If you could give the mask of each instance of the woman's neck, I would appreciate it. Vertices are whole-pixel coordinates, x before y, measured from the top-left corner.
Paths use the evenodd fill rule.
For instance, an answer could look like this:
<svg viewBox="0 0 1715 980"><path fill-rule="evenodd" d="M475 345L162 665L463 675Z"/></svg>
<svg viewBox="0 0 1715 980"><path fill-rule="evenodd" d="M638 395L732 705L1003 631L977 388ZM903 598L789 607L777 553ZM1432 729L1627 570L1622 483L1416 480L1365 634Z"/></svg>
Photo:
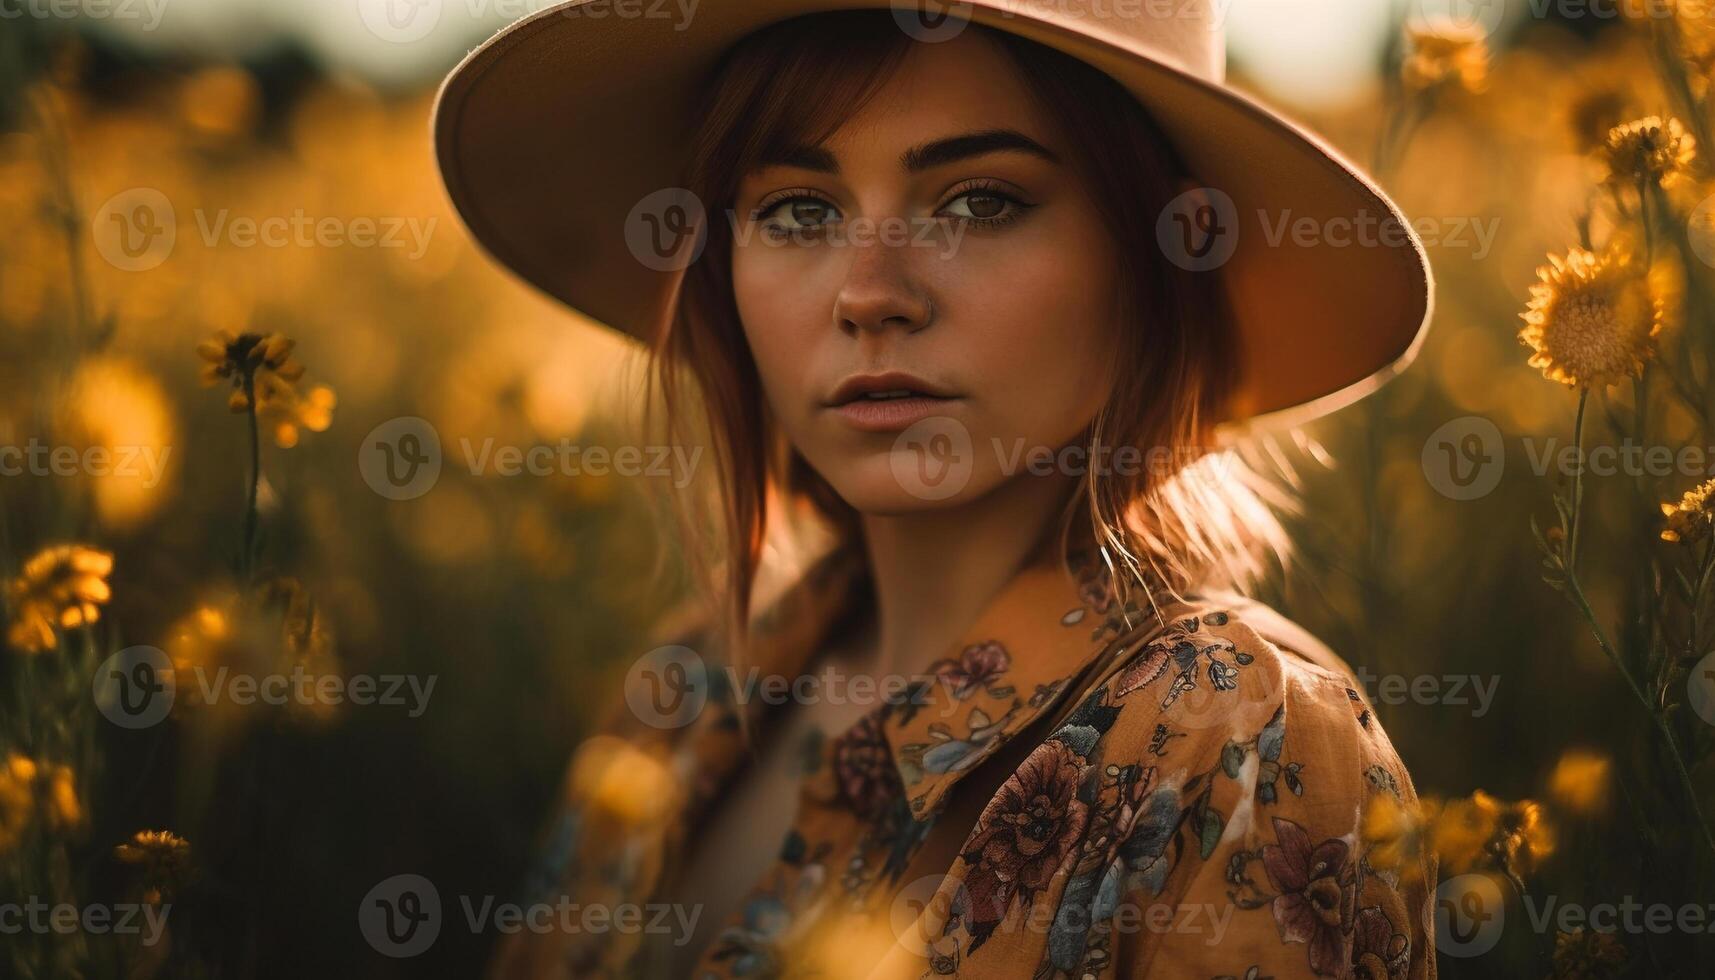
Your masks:
<svg viewBox="0 0 1715 980"><path fill-rule="evenodd" d="M982 497L960 507L889 516L863 515L862 526L875 594L875 670L878 676L914 672L960 638L1004 585L1059 526L1059 519L1074 482L1071 477L1029 477L1013 478Z"/></svg>

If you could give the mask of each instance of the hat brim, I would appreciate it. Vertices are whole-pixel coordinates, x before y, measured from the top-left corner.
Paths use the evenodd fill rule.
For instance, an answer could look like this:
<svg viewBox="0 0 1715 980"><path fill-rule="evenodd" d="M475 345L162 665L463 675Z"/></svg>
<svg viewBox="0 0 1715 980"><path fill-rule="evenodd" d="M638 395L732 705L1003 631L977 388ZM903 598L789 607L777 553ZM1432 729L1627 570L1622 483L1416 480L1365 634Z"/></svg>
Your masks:
<svg viewBox="0 0 1715 980"><path fill-rule="evenodd" d="M658 335L670 313L682 272L660 271L637 260L625 243L625 224L639 200L678 183L699 97L720 56L743 36L777 21L820 11L890 7L892 0L751 0L703 3L686 29L646 16L590 17L583 0L570 0L515 23L473 51L446 79L436 101L433 126L438 165L451 201L477 243L521 278L595 320L647 341ZM1221 418L1224 431L1300 424L1366 396L1410 363L1425 337L1433 310L1433 276L1421 243L1398 208L1353 164L1306 129L1237 91L1205 80L1122 41L1093 36L1052 18L1052 8L1000 11L979 0L969 5L971 21L1030 38L1090 63L1118 80L1150 111L1199 182L1229 196L1239 224L1235 248L1219 270L1226 283L1241 342L1238 391Z"/></svg>

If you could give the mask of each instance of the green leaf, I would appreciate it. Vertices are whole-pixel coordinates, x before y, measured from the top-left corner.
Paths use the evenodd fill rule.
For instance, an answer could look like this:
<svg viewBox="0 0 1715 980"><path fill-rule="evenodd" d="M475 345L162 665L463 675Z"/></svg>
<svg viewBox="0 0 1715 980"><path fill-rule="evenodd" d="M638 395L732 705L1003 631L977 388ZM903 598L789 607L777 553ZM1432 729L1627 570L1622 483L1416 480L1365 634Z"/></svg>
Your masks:
<svg viewBox="0 0 1715 980"><path fill-rule="evenodd" d="M1207 808L1202 813L1199 831L1200 841L1200 857L1206 861L1213 853L1222 834L1224 823L1222 816L1218 811L1212 808Z"/></svg>
<svg viewBox="0 0 1715 980"><path fill-rule="evenodd" d="M1229 778L1238 779L1246 754L1244 747L1234 742L1228 742L1223 749L1221 762L1223 770Z"/></svg>

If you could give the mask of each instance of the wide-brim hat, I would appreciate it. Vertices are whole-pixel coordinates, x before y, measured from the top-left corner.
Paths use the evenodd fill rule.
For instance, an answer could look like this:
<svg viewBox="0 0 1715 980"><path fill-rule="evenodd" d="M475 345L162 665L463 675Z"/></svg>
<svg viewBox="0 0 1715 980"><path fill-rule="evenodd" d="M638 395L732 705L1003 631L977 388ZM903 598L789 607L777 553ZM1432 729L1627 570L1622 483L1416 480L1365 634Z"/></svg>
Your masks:
<svg viewBox="0 0 1715 980"><path fill-rule="evenodd" d="M1157 225L1164 258L1223 278L1236 322L1240 358L1236 394L1221 415L1223 427L1301 423L1367 395L1411 362L1426 333L1433 308L1433 278L1421 243L1398 208L1359 169L1305 128L1225 85L1224 5L1202 0L1116 4L1102 0L977 0L929 5L954 16L942 20L920 14L917 0L705 0L690 6L646 0L569 0L522 18L470 53L448 76L437 98L433 127L438 164L451 201L477 243L527 282L601 323L652 343L668 321L692 247L650 252L664 229L683 229L700 204L678 189L696 122L695 113L724 52L747 34L782 20L813 13L876 8L893 11L902 29L927 44L950 36L965 23L981 24L1029 38L1089 63L1119 81L1153 116L1202 188L1176 199Z"/></svg>

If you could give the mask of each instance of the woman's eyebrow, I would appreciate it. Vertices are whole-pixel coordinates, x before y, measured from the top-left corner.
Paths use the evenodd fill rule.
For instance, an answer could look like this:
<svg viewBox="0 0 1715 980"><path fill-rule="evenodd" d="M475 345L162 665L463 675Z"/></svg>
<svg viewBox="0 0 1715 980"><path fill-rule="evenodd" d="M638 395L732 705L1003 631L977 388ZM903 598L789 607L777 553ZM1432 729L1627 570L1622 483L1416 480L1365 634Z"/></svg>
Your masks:
<svg viewBox="0 0 1715 980"><path fill-rule="evenodd" d="M978 131L939 139L906 150L900 157L901 167L908 173L914 174L950 163L995 152L1010 151L1028 153L1054 164L1062 163L1059 156L1037 141L1016 130L1002 128ZM825 148L799 145L767 152L760 162L760 166L786 166L837 175L840 171L836 157Z"/></svg>
<svg viewBox="0 0 1715 980"><path fill-rule="evenodd" d="M1050 163L1059 164L1061 159L1045 146L1020 132L1010 129L990 129L936 140L908 150L901 157L902 167L909 173L916 173L949 163L994 152L1009 151L1021 152L1036 156Z"/></svg>

